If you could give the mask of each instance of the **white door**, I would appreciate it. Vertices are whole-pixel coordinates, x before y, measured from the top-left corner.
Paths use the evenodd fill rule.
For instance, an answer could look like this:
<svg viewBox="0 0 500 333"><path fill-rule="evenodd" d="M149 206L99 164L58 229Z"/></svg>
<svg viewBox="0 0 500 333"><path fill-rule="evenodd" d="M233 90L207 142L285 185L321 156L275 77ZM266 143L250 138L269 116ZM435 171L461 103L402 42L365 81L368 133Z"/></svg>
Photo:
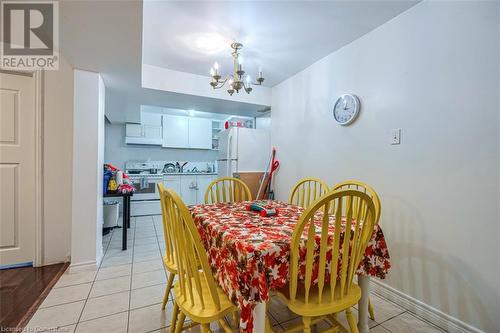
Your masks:
<svg viewBox="0 0 500 333"><path fill-rule="evenodd" d="M199 149L212 149L212 119L196 118L189 118L189 147Z"/></svg>
<svg viewBox="0 0 500 333"><path fill-rule="evenodd" d="M4 266L32 262L34 257L35 195L35 120L34 95L34 79L29 76L0 73L0 266Z"/></svg>
<svg viewBox="0 0 500 333"><path fill-rule="evenodd" d="M163 147L180 148L188 148L188 118L181 116L163 115Z"/></svg>

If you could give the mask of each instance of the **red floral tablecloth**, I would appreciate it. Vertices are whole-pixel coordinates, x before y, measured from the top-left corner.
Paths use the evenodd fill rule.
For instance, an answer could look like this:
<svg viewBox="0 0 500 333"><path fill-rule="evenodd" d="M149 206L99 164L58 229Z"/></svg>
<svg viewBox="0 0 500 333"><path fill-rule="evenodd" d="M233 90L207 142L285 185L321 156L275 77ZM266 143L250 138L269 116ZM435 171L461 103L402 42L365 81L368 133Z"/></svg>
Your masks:
<svg viewBox="0 0 500 333"><path fill-rule="evenodd" d="M297 221L302 213L304 208L278 201L264 201L268 207L278 208L279 214L273 217L262 217L255 212L246 211L245 207L246 203L228 203L209 205L194 205L189 208L199 231L203 243L207 253L212 270L217 281L232 301L239 306L241 311L240 330L244 332L252 332L253 324L253 317L252 310L257 302L263 302L268 300L270 290L282 288L287 282L289 271L289 255L291 236ZM357 271L357 275L368 275L384 279L390 268L390 258L381 227L377 225L375 229L362 261Z"/></svg>

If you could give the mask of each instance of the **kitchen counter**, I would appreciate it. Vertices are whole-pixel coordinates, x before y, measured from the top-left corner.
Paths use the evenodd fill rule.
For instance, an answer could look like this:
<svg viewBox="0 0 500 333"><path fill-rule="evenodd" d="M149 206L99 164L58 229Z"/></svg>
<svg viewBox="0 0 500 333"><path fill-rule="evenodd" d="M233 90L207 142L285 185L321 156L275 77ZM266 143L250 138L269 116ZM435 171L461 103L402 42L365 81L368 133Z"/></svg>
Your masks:
<svg viewBox="0 0 500 333"><path fill-rule="evenodd" d="M164 176L168 176L181 175L179 176L188 175L216 175L219 173L210 172L212 173L202 172L187 172L189 173L183 172L185 173L165 173L161 174Z"/></svg>

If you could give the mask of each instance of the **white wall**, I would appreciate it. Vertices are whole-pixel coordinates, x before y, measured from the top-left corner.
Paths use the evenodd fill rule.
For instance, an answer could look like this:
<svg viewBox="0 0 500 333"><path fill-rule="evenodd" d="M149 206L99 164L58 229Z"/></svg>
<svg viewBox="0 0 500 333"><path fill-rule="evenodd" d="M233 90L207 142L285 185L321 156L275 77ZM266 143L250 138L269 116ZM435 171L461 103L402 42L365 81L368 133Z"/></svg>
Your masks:
<svg viewBox="0 0 500 333"><path fill-rule="evenodd" d="M64 58L60 56L59 63L59 71L44 71L44 96L43 119L43 245L43 264L48 264L69 261L71 242L72 173L73 129L73 69Z"/></svg>
<svg viewBox="0 0 500 333"><path fill-rule="evenodd" d="M74 70L74 107L73 130L73 179L71 257L71 265L76 266L85 264L98 265L102 257L102 204L103 200L102 179L102 172L104 159L103 155L104 137L104 85L101 77L98 73Z"/></svg>
<svg viewBox="0 0 500 333"><path fill-rule="evenodd" d="M276 191L279 199L286 200L291 186L302 177L317 176L332 184L350 178L360 179L374 186L381 196L382 206L381 224L386 235L393 267L385 283L427 304L486 332L500 332L498 310L500 306L499 212L500 184L500 96L500 2L423 2L352 43L322 59L274 88L272 92L272 141L276 147L281 165L276 177ZM349 127L337 126L332 116L333 103L337 96L347 92L357 93L362 102L362 111L357 121ZM394 146L389 145L390 129L402 128L402 145Z"/></svg>
<svg viewBox="0 0 500 333"><path fill-rule="evenodd" d="M215 161L217 158L217 151L209 150L179 149L163 148L159 146L139 145L129 145L125 144L125 124L111 124L106 121L105 130L105 162L113 164L119 168L124 168L125 161L134 160L143 160L180 161Z"/></svg>

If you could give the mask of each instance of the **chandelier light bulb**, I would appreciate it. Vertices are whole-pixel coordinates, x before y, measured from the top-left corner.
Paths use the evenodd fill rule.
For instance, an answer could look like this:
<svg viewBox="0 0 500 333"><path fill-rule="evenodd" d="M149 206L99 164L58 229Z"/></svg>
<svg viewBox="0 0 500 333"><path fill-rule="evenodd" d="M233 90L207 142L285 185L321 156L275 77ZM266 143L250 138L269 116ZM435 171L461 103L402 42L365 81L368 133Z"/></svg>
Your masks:
<svg viewBox="0 0 500 333"><path fill-rule="evenodd" d="M220 69L219 65L216 61L210 71L211 75L210 87L211 85L213 89L219 89L227 84L229 86L227 92L232 96L234 92L239 93L242 89L248 94L253 90L251 86L253 85L260 86L264 81L261 67L259 67L259 71L255 82L252 82L251 78L244 70L242 66L244 60L242 55L239 52L243 47L242 43L234 42L230 45L233 50L231 54L233 59L233 71L223 78L220 74Z"/></svg>

